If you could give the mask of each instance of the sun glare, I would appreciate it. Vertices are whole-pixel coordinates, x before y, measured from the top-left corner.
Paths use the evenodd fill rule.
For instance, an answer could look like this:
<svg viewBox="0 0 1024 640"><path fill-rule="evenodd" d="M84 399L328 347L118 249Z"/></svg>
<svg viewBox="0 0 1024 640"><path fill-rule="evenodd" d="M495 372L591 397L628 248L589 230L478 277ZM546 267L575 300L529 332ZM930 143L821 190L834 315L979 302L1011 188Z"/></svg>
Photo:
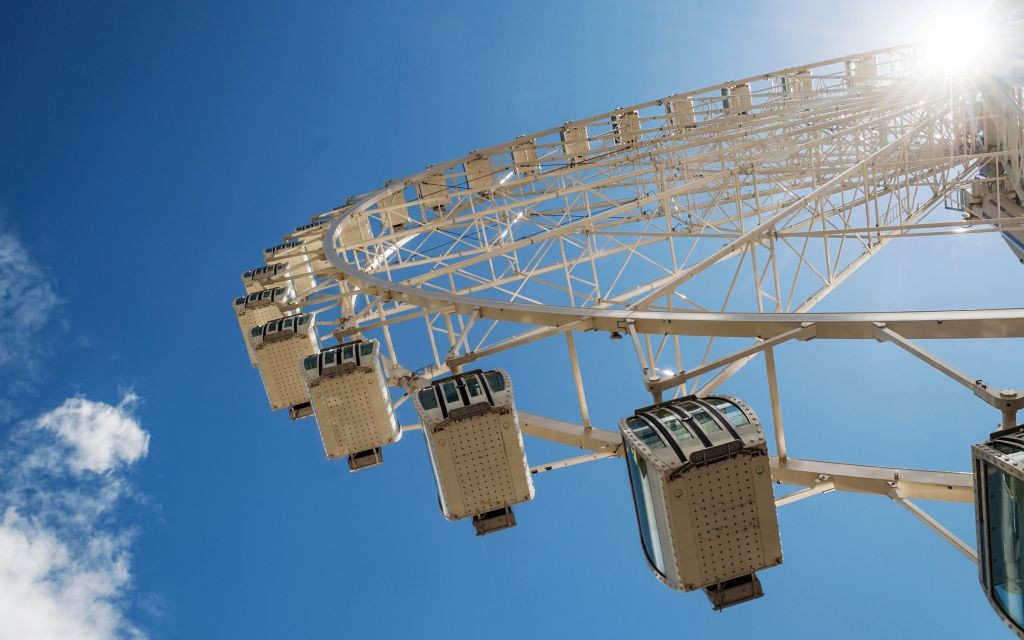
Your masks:
<svg viewBox="0 0 1024 640"><path fill-rule="evenodd" d="M992 50L992 31L984 11L964 6L950 8L930 15L922 31L922 63L929 72L937 74L961 74L979 70L989 61L987 59Z"/></svg>

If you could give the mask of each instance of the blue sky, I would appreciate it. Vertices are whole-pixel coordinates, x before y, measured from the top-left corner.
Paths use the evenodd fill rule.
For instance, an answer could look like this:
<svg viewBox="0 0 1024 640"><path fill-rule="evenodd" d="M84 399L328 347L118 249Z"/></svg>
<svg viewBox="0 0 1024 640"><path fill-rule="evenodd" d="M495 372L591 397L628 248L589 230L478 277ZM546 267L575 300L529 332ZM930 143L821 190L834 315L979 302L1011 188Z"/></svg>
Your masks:
<svg viewBox="0 0 1024 640"><path fill-rule="evenodd" d="M519 528L477 540L468 524L441 518L421 437L414 433L387 451L385 467L354 475L324 460L314 425L269 413L258 377L248 364L229 301L240 292L239 273L259 263L262 249L310 216L395 177L535 129L689 88L912 40L926 3L854 3L523 2L519 3L130 3L6 5L0 12L0 307L10 321L0 341L0 591L0 637L278 638L283 637L521 637L527 634L623 638L640 634L757 633L765 637L1008 637L978 589L974 566L885 498L831 494L780 509L785 565L763 573L766 598L715 614L702 594L679 594L662 587L643 563L623 461L609 460L537 477L537 500L517 510ZM777 352L792 456L967 470L970 443L984 439L999 417L954 384L888 345L813 342ZM821 310L1024 306L1024 271L996 235L919 240L889 247L824 303ZM502 358L515 378L522 409L573 418L566 377L553 384L539 370L548 344ZM934 344L935 351L998 386L1018 386L1019 343ZM608 427L647 400L635 377L589 376L594 423ZM757 362L725 388L770 413ZM934 504L935 513L962 537L974 540L971 508ZM557 452L532 441L527 449L538 463ZM608 360L630 356L622 342Z"/></svg>

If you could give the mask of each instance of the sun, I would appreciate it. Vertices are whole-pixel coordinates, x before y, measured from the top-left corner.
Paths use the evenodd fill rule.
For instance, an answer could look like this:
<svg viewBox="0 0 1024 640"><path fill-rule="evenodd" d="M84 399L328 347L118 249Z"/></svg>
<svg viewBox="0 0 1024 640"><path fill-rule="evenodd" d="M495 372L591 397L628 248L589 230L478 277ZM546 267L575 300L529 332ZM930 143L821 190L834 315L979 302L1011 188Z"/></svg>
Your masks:
<svg viewBox="0 0 1024 640"><path fill-rule="evenodd" d="M984 10L964 4L952 4L944 8L930 12L920 33L921 61L926 71L938 75L959 75L980 71L993 63L991 59L994 32Z"/></svg>

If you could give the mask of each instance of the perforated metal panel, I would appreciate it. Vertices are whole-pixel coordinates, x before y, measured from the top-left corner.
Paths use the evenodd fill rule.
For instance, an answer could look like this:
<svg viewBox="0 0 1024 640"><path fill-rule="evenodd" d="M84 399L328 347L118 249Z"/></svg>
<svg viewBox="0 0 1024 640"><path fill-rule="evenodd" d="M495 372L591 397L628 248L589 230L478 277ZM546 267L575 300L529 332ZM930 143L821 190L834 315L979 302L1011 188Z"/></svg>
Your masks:
<svg viewBox="0 0 1024 640"><path fill-rule="evenodd" d="M617 144L632 144L639 140L641 133L641 125L638 111L633 110L619 114L613 115L611 119L614 135L614 139Z"/></svg>
<svg viewBox="0 0 1024 640"><path fill-rule="evenodd" d="M314 258L311 263L312 269L316 272L322 272L331 269L331 265L326 259L318 258Z"/></svg>
<svg viewBox="0 0 1024 640"><path fill-rule="evenodd" d="M368 241L373 236L368 217L364 215L348 218L342 227L342 243L346 246Z"/></svg>
<svg viewBox="0 0 1024 640"><path fill-rule="evenodd" d="M491 411L473 417L446 423L441 431L428 435L432 442L431 451L437 473L439 488L446 517L457 519L529 500L533 495L533 486L526 463L521 437L513 413Z"/></svg>
<svg viewBox="0 0 1024 640"><path fill-rule="evenodd" d="M270 321L281 317L284 315L276 305L273 304L255 309L245 309L242 313L237 315L243 337L252 365L256 367L256 360L255 353L249 340L249 333L252 328L265 324Z"/></svg>
<svg viewBox="0 0 1024 640"><path fill-rule="evenodd" d="M561 131L561 138L565 155L575 159L577 161L581 160L590 150L587 127L582 125L566 124Z"/></svg>
<svg viewBox="0 0 1024 640"><path fill-rule="evenodd" d="M388 210L383 215L389 226L393 227L409 223L410 217L408 208L405 204L405 197L403 191L396 191L396 192L384 197L377 205L379 209Z"/></svg>
<svg viewBox="0 0 1024 640"><path fill-rule="evenodd" d="M467 184L470 190L481 190L493 188L494 176L491 168L489 159L485 156L475 156L464 163Z"/></svg>
<svg viewBox="0 0 1024 640"><path fill-rule="evenodd" d="M355 370L341 375L325 379L309 390L326 455L330 459L387 445L400 438L401 432L396 435L397 424L378 373L371 370Z"/></svg>
<svg viewBox="0 0 1024 640"><path fill-rule="evenodd" d="M264 290L267 288L264 283L256 280L246 280L244 286L247 294L259 292Z"/></svg>
<svg viewBox="0 0 1024 640"><path fill-rule="evenodd" d="M768 459L764 456L739 456L704 466L690 468L666 487L672 510L689 514L674 521L678 524L689 524L673 534L679 545L692 545L697 566L680 566L680 573L691 587L705 586L778 564L781 560L781 549L778 543L777 521L772 511L764 518L762 501L772 500Z"/></svg>
<svg viewBox="0 0 1024 640"><path fill-rule="evenodd" d="M249 339L249 332L258 324L252 321L252 317L249 314L237 315L244 342L252 366L256 367L256 359L255 352Z"/></svg>
<svg viewBox="0 0 1024 640"><path fill-rule="evenodd" d="M668 116L668 121L671 126L684 126L689 127L695 125L695 116L692 98L688 97L669 98L665 102L665 109Z"/></svg>
<svg viewBox="0 0 1024 640"><path fill-rule="evenodd" d="M254 309L247 310L246 315L251 315L253 319L252 327L262 325L272 320L280 318L284 315L278 307L274 303L266 306Z"/></svg>
<svg viewBox="0 0 1024 640"><path fill-rule="evenodd" d="M314 288L316 284L316 280L311 274L312 266L304 255L302 258L296 258L294 268L289 268L288 275L297 293L302 294Z"/></svg>
<svg viewBox="0 0 1024 640"><path fill-rule="evenodd" d="M257 362L271 406L273 410L283 409L308 401L308 394L305 381L301 371L301 362L304 357L317 352L317 347L307 334L299 334L294 337L274 342L264 343L260 348L255 350Z"/></svg>
<svg viewBox="0 0 1024 640"><path fill-rule="evenodd" d="M512 146L511 151L514 165L521 173L529 175L537 173L540 169L537 160L537 153L536 142L532 139L517 139Z"/></svg>

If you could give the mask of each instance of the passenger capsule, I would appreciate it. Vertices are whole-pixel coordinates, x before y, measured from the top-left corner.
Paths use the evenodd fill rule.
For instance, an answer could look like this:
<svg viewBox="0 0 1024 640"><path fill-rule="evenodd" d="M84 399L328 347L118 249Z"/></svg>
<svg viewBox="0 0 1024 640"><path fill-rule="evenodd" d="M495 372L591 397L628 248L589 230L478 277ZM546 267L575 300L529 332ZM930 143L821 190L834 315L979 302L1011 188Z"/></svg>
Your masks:
<svg viewBox="0 0 1024 640"><path fill-rule="evenodd" d="M690 591L703 588L716 610L762 596L762 588L755 572L783 562L766 443L758 418L748 406L734 398L722 396L698 398L692 396L636 410L635 415L619 422L643 549L649 565L662 582L675 589Z"/></svg>
<svg viewBox="0 0 1024 640"><path fill-rule="evenodd" d="M294 239L264 250L264 260L269 265L284 261L297 254L302 243L299 239Z"/></svg>
<svg viewBox="0 0 1024 640"><path fill-rule="evenodd" d="M323 233L326 229L328 222L322 221L296 227L294 232L284 237L285 244L298 241L301 248L301 254L308 256L309 261L312 262L323 253Z"/></svg>
<svg viewBox="0 0 1024 640"><path fill-rule="evenodd" d="M249 337L272 410L287 409L292 420L313 414L303 371L302 364L306 357L319 352L318 338L314 328L315 314L308 313L277 319L252 329Z"/></svg>
<svg viewBox="0 0 1024 640"><path fill-rule="evenodd" d="M976 516L977 520L979 579L986 597L999 616L1019 637L1024 638L1024 426L1017 427L992 434L990 441L972 446Z"/></svg>
<svg viewBox="0 0 1024 640"><path fill-rule="evenodd" d="M287 304L293 296L293 290L289 287L277 287L235 298L233 305L243 336L252 365L256 366L255 355L248 337L252 329L273 320L295 313L294 311L283 312L279 305Z"/></svg>
<svg viewBox="0 0 1024 640"><path fill-rule="evenodd" d="M402 432L395 415L381 361L378 341L373 340L351 342L325 349L304 359L303 368L310 399L327 458L332 459L345 455L349 456L349 470L355 471L382 463L381 448L400 440Z"/></svg>
<svg viewBox="0 0 1024 640"><path fill-rule="evenodd" d="M378 215L383 223L395 230L402 229L410 222L409 207L406 202L404 194L402 190L398 190L386 196L379 200L376 206Z"/></svg>
<svg viewBox="0 0 1024 640"><path fill-rule="evenodd" d="M639 141L641 136L641 124L639 112L635 110L629 110L627 111L615 114L611 118L611 122L613 135L613 139L616 144L633 144Z"/></svg>
<svg viewBox="0 0 1024 640"><path fill-rule="evenodd" d="M297 293L302 294L316 286L316 281L313 275L313 268L312 261L315 256L322 256L321 243L318 238L315 242L315 247L306 246L302 240L294 239L264 250L264 258L269 268L274 267L276 276L282 273L291 282ZM283 269L276 269L280 265L286 265Z"/></svg>
<svg viewBox="0 0 1024 640"><path fill-rule="evenodd" d="M471 517L478 536L513 526L517 523L510 506L533 499L534 489L527 462L509 376L502 370L468 372L435 381L414 395L414 402L420 417L434 471L442 512L449 521Z"/></svg>
<svg viewBox="0 0 1024 640"><path fill-rule="evenodd" d="M287 263L278 263L272 266L264 266L243 272L241 278L247 294L262 291L268 288L272 288L286 277L288 267Z"/></svg>
<svg viewBox="0 0 1024 640"><path fill-rule="evenodd" d="M325 221L318 222L313 222L308 224L302 225L296 227L294 233L299 234L313 230L318 230L324 228L328 223Z"/></svg>
<svg viewBox="0 0 1024 640"><path fill-rule="evenodd" d="M290 262L289 265L288 276L297 292L301 294L309 291L317 285L317 281L313 274L314 267L309 255L304 255L299 258Z"/></svg>
<svg viewBox="0 0 1024 640"><path fill-rule="evenodd" d="M512 158L512 163L515 169L522 175L532 175L541 171L542 167L538 161L537 147L535 139L519 135L513 143L510 150Z"/></svg>

